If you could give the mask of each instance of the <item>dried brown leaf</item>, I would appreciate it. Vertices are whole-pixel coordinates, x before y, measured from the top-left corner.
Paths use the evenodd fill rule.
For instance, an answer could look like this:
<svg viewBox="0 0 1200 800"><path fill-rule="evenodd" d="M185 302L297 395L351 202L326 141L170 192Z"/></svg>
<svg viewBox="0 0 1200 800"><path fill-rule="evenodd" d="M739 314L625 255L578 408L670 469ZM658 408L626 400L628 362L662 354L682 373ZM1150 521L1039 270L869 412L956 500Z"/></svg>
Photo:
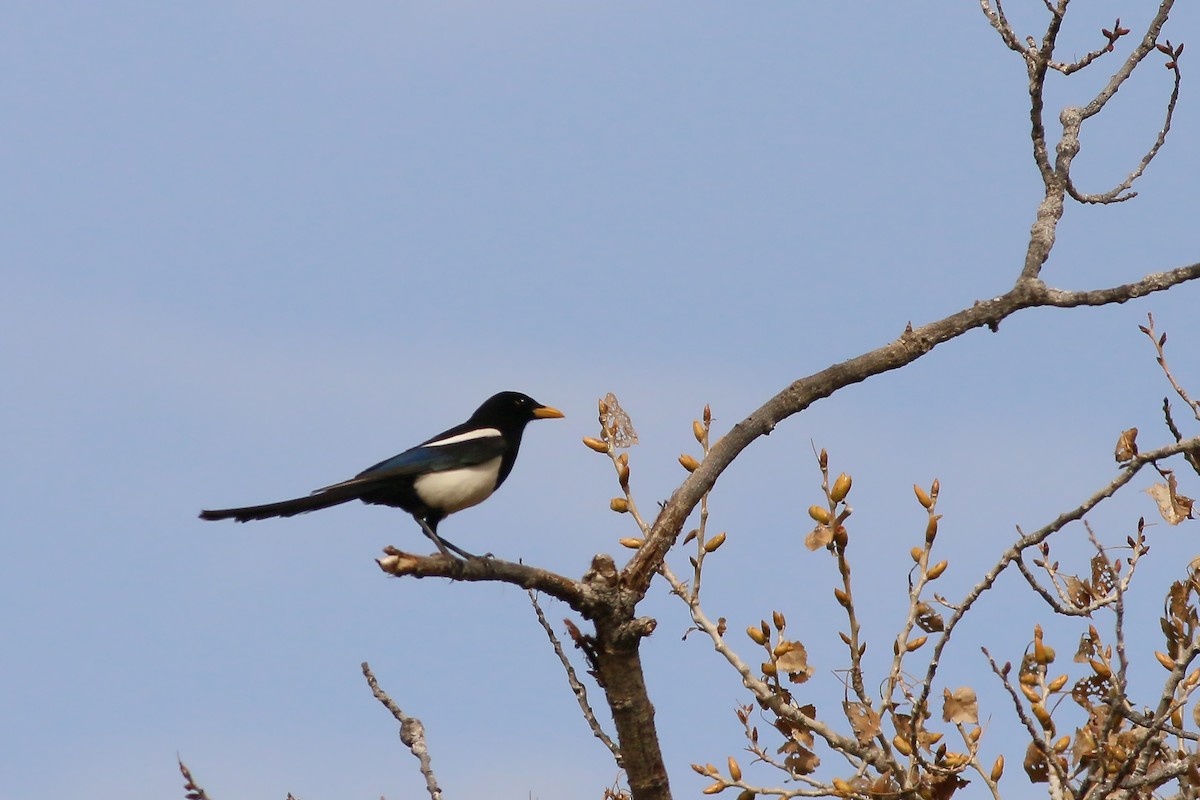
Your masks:
<svg viewBox="0 0 1200 800"><path fill-rule="evenodd" d="M623 410L614 394L609 392L602 402L601 406L604 410L600 420L603 427L611 433L613 446L619 448L628 448L638 443L638 437L627 412Z"/></svg>
<svg viewBox="0 0 1200 800"><path fill-rule="evenodd" d="M780 643L786 645L788 649L777 658L775 664L777 669L787 673L791 681L795 683L802 683L808 680L815 670L807 663L807 653L805 647L798 641L785 641Z"/></svg>
<svg viewBox="0 0 1200 800"><path fill-rule="evenodd" d="M978 724L978 715L977 700L975 691L969 687L961 687L952 692L944 688L943 721L953 723Z"/></svg>
<svg viewBox="0 0 1200 800"><path fill-rule="evenodd" d="M924 632L929 633L940 632L944 630L944 621L941 615L928 604L922 601L916 606L916 623Z"/></svg>
<svg viewBox="0 0 1200 800"><path fill-rule="evenodd" d="M1023 765L1031 783L1043 783L1048 782L1048 764L1043 753L1034 742L1031 742L1027 749Z"/></svg>
<svg viewBox="0 0 1200 800"><path fill-rule="evenodd" d="M834 530L832 526L826 525L818 525L806 536L805 545L810 551L814 551L828 545L833 539Z"/></svg>
<svg viewBox="0 0 1200 800"><path fill-rule="evenodd" d="M820 764L820 759L815 753L797 744L792 752L785 759L785 765L792 774L798 776L812 774Z"/></svg>
<svg viewBox="0 0 1200 800"><path fill-rule="evenodd" d="M844 711L854 733L859 742L865 745L878 735L881 729L881 717L875 710L865 703L849 701L843 701L843 707Z"/></svg>
<svg viewBox="0 0 1200 800"><path fill-rule="evenodd" d="M1114 455L1117 462L1122 463L1129 461L1138 454L1138 450L1136 442L1136 438L1139 430L1135 427L1122 432L1119 438L1116 446Z"/></svg>
<svg viewBox="0 0 1200 800"><path fill-rule="evenodd" d="M1177 482L1174 475L1169 475L1167 484L1157 483L1145 490L1156 501L1160 514L1167 523L1173 526L1177 525L1186 519L1192 519L1193 499L1178 494L1176 490Z"/></svg>

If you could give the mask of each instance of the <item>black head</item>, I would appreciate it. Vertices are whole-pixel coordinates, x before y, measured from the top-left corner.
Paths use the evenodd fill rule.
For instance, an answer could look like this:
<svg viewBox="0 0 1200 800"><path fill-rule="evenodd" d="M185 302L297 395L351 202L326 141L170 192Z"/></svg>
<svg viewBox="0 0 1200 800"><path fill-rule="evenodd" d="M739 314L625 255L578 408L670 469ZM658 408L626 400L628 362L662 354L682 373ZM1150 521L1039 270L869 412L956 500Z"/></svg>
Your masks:
<svg viewBox="0 0 1200 800"><path fill-rule="evenodd" d="M539 403L529 396L519 392L506 391L496 394L484 402L472 415L470 421L476 424L485 424L501 428L522 427L527 423L536 419L563 418L564 414L556 409Z"/></svg>

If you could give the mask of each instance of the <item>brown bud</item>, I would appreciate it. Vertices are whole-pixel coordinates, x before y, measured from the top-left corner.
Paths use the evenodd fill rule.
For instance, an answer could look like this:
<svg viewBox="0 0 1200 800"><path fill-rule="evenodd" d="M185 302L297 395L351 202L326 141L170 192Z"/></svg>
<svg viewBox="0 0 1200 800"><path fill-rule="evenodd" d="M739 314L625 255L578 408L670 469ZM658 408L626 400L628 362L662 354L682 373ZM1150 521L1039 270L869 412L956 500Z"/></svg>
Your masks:
<svg viewBox="0 0 1200 800"><path fill-rule="evenodd" d="M763 662L760 666L764 675L773 676L777 674L777 668L775 664L771 662Z"/></svg>
<svg viewBox="0 0 1200 800"><path fill-rule="evenodd" d="M948 566L948 560L944 560L931 567L928 571L927 576L929 580L935 580L942 575Z"/></svg>
<svg viewBox="0 0 1200 800"><path fill-rule="evenodd" d="M910 742L902 736L898 735L893 738L892 743L897 751L906 756L911 756L913 751Z"/></svg>
<svg viewBox="0 0 1200 800"><path fill-rule="evenodd" d="M723 544L726 539L726 532L721 532L706 542L704 546L704 551L707 553L711 553L718 549Z"/></svg>
<svg viewBox="0 0 1200 800"><path fill-rule="evenodd" d="M910 555L915 563L920 564L925 551L923 548L913 547L910 551Z"/></svg>
<svg viewBox="0 0 1200 800"><path fill-rule="evenodd" d="M907 643L905 648L907 652L912 652L918 649L925 644L928 638L927 636L922 636L912 640Z"/></svg>
<svg viewBox="0 0 1200 800"><path fill-rule="evenodd" d="M688 454L681 454L678 460L681 465L689 472L694 472L700 465L698 461L692 456Z"/></svg>
<svg viewBox="0 0 1200 800"><path fill-rule="evenodd" d="M841 473L835 482L831 490L830 495L831 499L836 503L840 502L845 499L852 485L852 478L845 473Z"/></svg>
<svg viewBox="0 0 1200 800"><path fill-rule="evenodd" d="M1019 687L1027 699L1032 703L1036 703L1041 701L1041 695L1031 686L1027 685L1024 683L1020 683Z"/></svg>
<svg viewBox="0 0 1200 800"><path fill-rule="evenodd" d="M927 509L931 508L932 504L932 500L925 490L918 485L914 484L913 489L920 504Z"/></svg>
<svg viewBox="0 0 1200 800"><path fill-rule="evenodd" d="M710 795L719 793L728 787L724 781L719 781L710 785L703 790L702 791L703 794Z"/></svg>
<svg viewBox="0 0 1200 800"><path fill-rule="evenodd" d="M849 603L848 595L842 589L834 587L835 597L840 605L844 607L848 607Z"/></svg>
<svg viewBox="0 0 1200 800"><path fill-rule="evenodd" d="M1068 680L1068 675L1064 674L1050 682L1047 688L1049 692L1058 692L1064 687Z"/></svg>
<svg viewBox="0 0 1200 800"><path fill-rule="evenodd" d="M705 439L705 430L703 424L698 420L693 420L693 435L698 443L703 444Z"/></svg>
<svg viewBox="0 0 1200 800"><path fill-rule="evenodd" d="M1053 744L1053 750L1057 753L1062 753L1071 745L1071 736L1063 736Z"/></svg>
<svg viewBox="0 0 1200 800"><path fill-rule="evenodd" d="M777 611L773 611L773 622L776 629L782 631L786 626L786 620L782 612Z"/></svg>
<svg viewBox="0 0 1200 800"><path fill-rule="evenodd" d="M1048 730L1052 729L1052 722L1050 714L1042 703L1035 703L1030 706L1032 712L1044 729Z"/></svg>
<svg viewBox="0 0 1200 800"><path fill-rule="evenodd" d="M927 544L932 544L936 537L940 515L932 515L929 519L925 533L925 540Z"/></svg>
<svg viewBox="0 0 1200 800"><path fill-rule="evenodd" d="M629 504L625 497L613 497L610 502L610 509L615 512L620 513L627 513L629 510Z"/></svg>
<svg viewBox="0 0 1200 800"><path fill-rule="evenodd" d="M731 778L735 781L740 781L742 777L742 771L736 760L732 756L728 756L728 768Z"/></svg>
<svg viewBox="0 0 1200 800"><path fill-rule="evenodd" d="M746 631L747 635L757 644L761 645L765 645L767 641L767 638L759 627L755 626L749 626Z"/></svg>
<svg viewBox="0 0 1200 800"><path fill-rule="evenodd" d="M1155 650L1155 657L1163 667L1169 670L1174 670L1176 667L1176 661L1165 654Z"/></svg>
<svg viewBox="0 0 1200 800"><path fill-rule="evenodd" d="M594 451L600 453L608 453L608 445L599 439L592 437L583 437L582 442L588 447Z"/></svg>
<svg viewBox="0 0 1200 800"><path fill-rule="evenodd" d="M625 464L618 462L616 466L619 483L622 488L627 488L629 480L630 468Z"/></svg>
<svg viewBox="0 0 1200 800"><path fill-rule="evenodd" d="M619 539L619 543L624 547L631 549L638 549L643 545L644 540L640 538L627 537Z"/></svg>
<svg viewBox="0 0 1200 800"><path fill-rule="evenodd" d="M848 540L848 533L846 527L839 525L834 529L833 541L836 546L843 549L847 546Z"/></svg>
<svg viewBox="0 0 1200 800"><path fill-rule="evenodd" d="M814 505L809 507L808 512L809 516L815 521L821 524L825 525L829 524L831 517L829 511L825 507Z"/></svg>
<svg viewBox="0 0 1200 800"><path fill-rule="evenodd" d="M699 531L698 529L693 529L688 532L682 542L682 544L686 544L693 540L697 538Z"/></svg>
<svg viewBox="0 0 1200 800"><path fill-rule="evenodd" d="M999 755L995 761L990 774L990 779L994 782L998 781L1002 777L1004 769L1004 759L1003 755Z"/></svg>

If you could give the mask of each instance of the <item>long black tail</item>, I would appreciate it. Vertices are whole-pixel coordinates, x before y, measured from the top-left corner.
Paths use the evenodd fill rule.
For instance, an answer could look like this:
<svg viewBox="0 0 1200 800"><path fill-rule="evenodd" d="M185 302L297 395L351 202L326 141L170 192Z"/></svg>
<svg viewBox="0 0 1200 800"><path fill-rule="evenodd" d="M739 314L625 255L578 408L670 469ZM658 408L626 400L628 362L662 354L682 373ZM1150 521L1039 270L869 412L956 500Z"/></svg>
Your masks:
<svg viewBox="0 0 1200 800"><path fill-rule="evenodd" d="M220 520L232 518L239 522L279 517L288 517L326 508L356 499L360 496L360 491L338 491L334 489L298 498L269 504L238 508L201 511L199 517L205 520Z"/></svg>

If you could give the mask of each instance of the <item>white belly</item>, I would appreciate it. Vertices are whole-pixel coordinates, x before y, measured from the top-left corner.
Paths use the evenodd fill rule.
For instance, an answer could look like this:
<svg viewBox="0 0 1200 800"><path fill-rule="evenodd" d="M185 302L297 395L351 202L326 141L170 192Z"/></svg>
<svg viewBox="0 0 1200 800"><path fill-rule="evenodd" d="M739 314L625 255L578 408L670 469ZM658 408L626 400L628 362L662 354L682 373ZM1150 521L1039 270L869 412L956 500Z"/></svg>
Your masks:
<svg viewBox="0 0 1200 800"><path fill-rule="evenodd" d="M489 497L494 489L502 458L497 457L479 465L441 472L428 473L417 478L414 482L414 489L423 502L431 507L441 509L448 514L476 505Z"/></svg>

